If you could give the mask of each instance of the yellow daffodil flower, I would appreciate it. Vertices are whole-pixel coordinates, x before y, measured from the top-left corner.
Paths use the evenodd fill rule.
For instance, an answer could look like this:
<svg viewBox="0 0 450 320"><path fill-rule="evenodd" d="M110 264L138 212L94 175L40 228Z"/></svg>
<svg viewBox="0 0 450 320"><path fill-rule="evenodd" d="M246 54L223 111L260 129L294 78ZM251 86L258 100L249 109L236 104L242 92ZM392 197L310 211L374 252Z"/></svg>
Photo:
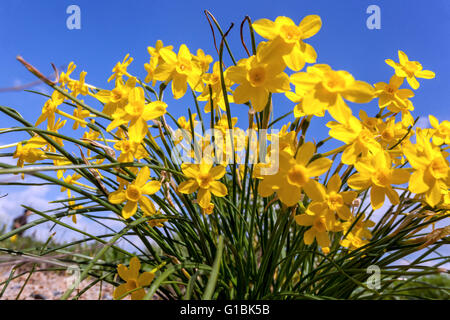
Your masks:
<svg viewBox="0 0 450 320"><path fill-rule="evenodd" d="M129 268L121 264L118 265L117 270L119 276L127 283L119 285L114 291L113 298L116 300L125 295L131 291L131 300L142 300L146 293L144 287L149 286L153 280L156 275L152 272L144 272L140 274L141 264L137 257L131 258Z"/></svg>
<svg viewBox="0 0 450 320"><path fill-rule="evenodd" d="M128 100L128 103L123 110L118 109L113 116L114 120L107 126L107 131L110 131L121 125L129 123L128 132L130 139L137 142L141 142L144 138L148 131L148 126L147 121L158 118L159 117L166 113L167 104L161 101L156 101L146 104L144 90L140 87L136 87L131 90Z"/></svg>
<svg viewBox="0 0 450 320"><path fill-rule="evenodd" d="M164 61L160 54L160 51L163 47L167 50L173 50L173 46L164 46L162 41L161 40L157 40L155 47L147 47L148 52L151 57L149 63L145 63L144 66L145 70L147 71L147 75L144 81L147 83L151 81L152 81L152 86L154 86L156 81L154 78L154 73L158 65Z"/></svg>
<svg viewBox="0 0 450 320"><path fill-rule="evenodd" d="M137 212L138 203L145 215L153 215L156 211L155 207L149 198L144 195L153 195L161 189L161 183L155 180L149 181L150 171L148 167L142 167L139 172L135 180L131 184L127 185L126 190L120 189L109 194L108 199L112 204L119 204L126 201L126 203L122 209L122 215L125 220L131 217Z"/></svg>
<svg viewBox="0 0 450 320"><path fill-rule="evenodd" d="M374 88L366 82L355 80L351 74L346 71L340 70L338 71L332 70L330 66L323 64L317 64L307 68L307 72L302 72L296 73L290 76L290 80L294 85L299 87L300 92L305 92L302 102L302 110L306 115L323 114L326 109L330 111L338 104L340 99L343 98L349 101L357 103L366 103L372 100L375 94Z"/></svg>
<svg viewBox="0 0 450 320"><path fill-rule="evenodd" d="M407 79L408 84L414 89L418 89L420 85L416 78L434 79L435 73L429 70L423 70L422 66L419 62L415 61L410 61L408 57L404 52L399 50L398 52L399 62L398 64L391 59L386 59L385 62L390 66L394 68L396 76Z"/></svg>
<svg viewBox="0 0 450 320"><path fill-rule="evenodd" d="M123 76L125 75L129 77L131 77L131 76L127 71L128 66L132 63L133 59L133 58L128 55L130 54L127 54L124 58L122 62L117 62L113 69L112 68L113 73L108 80L109 83L112 79L116 79L116 81L121 81Z"/></svg>
<svg viewBox="0 0 450 320"><path fill-rule="evenodd" d="M409 190L416 194L425 194L425 199L428 204L433 207L437 205L442 199L442 189L447 189L450 184L450 174L449 161L446 159L450 153L443 152L437 147L433 146L427 137L421 135L420 132L416 132L416 139L417 143L415 145L408 141L403 147L403 151L414 171L409 180Z"/></svg>
<svg viewBox="0 0 450 320"><path fill-rule="evenodd" d="M381 208L385 200L385 195L390 199L391 204L395 205L399 203L399 197L397 192L392 188L391 184L404 184L408 182L410 175L407 169L398 169L392 168L392 164L391 157L385 151L381 151L369 159L361 160L355 163L355 167L358 172L350 177L347 183L352 188L358 190L364 190L371 187L371 203L374 210Z"/></svg>
<svg viewBox="0 0 450 320"><path fill-rule="evenodd" d="M255 111L259 112L263 110L268 103L269 93L285 92L290 90L289 83L289 78L287 74L283 72L285 68L285 63L281 60L273 56L266 53L267 49L267 44L261 43L258 47L257 54L246 59L241 59L236 66L232 66L227 69L227 78L239 85L235 90L233 94L234 103L241 104L250 101Z"/></svg>
<svg viewBox="0 0 450 320"><path fill-rule="evenodd" d="M331 166L332 162L330 159L322 157L311 162L310 161L314 154L316 148L312 142L306 142L299 148L295 157L284 151L280 151L279 164L279 170L277 174L273 175L262 176L262 180L259 185L258 192L262 197L267 197L276 192L281 202L288 206L293 206L299 201L302 195L302 188L309 195L317 190L312 182L312 178L319 176L326 172Z"/></svg>
<svg viewBox="0 0 450 320"><path fill-rule="evenodd" d="M181 167L183 174L189 179L181 183L178 187L178 192L185 194L191 194L198 190L197 200L200 207L204 209L208 208L211 202L211 193L218 197L222 197L226 196L228 192L226 186L218 180L224 176L226 171L224 167L220 165L215 167L203 160L202 160L200 164L190 164L184 163Z"/></svg>
<svg viewBox="0 0 450 320"><path fill-rule="evenodd" d="M261 19L256 21L252 24L255 31L264 38L272 41L268 44L275 47L274 55L279 54L287 66L294 71L298 71L302 69L306 62L311 63L316 63L317 55L313 47L302 41L313 36L320 30L322 23L320 17L316 15L308 15L302 19L298 26L288 17L280 16L273 21L266 19Z"/></svg>
<svg viewBox="0 0 450 320"><path fill-rule="evenodd" d="M157 67L154 72L154 79L158 81L163 81L167 82L172 81L172 92L176 100L184 96L187 90L187 84L189 84L191 88L195 90L200 83L200 76L202 72L194 62L191 54L188 48L184 43L180 47L178 54L176 54L172 51L166 48L162 48L158 51L164 62Z"/></svg>
<svg viewBox="0 0 450 320"><path fill-rule="evenodd" d="M429 115L429 119L430 123L434 130L432 136L432 140L435 145L439 146L443 144L450 145L450 121L446 120L445 120L440 123L439 122L437 118L431 115Z"/></svg>

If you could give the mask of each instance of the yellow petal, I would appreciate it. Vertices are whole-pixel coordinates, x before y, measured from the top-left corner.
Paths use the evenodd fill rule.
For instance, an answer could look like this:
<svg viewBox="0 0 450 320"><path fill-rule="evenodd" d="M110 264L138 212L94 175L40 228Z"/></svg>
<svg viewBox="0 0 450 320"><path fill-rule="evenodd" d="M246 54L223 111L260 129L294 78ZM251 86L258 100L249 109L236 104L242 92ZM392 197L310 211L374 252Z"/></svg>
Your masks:
<svg viewBox="0 0 450 320"><path fill-rule="evenodd" d="M324 187L318 182L312 179L309 179L307 183L303 186L303 188L308 197L314 201L318 201L320 202L325 200L326 192Z"/></svg>
<svg viewBox="0 0 450 320"><path fill-rule="evenodd" d="M304 235L304 242L307 246L308 245L312 244L316 236L316 232L314 228L311 228L305 232Z"/></svg>
<svg viewBox="0 0 450 320"><path fill-rule="evenodd" d="M294 218L297 224L301 226L310 226L313 224L314 220L314 216L312 216L305 214L299 214L301 215L296 215Z"/></svg>
<svg viewBox="0 0 450 320"><path fill-rule="evenodd" d="M367 189L370 185L371 184L370 177L364 176L359 173L356 173L349 178L347 182L350 187L357 190L362 190Z"/></svg>
<svg viewBox="0 0 450 320"><path fill-rule="evenodd" d="M129 271L127 267L121 264L120 263L117 267L117 270L120 277L125 281L127 281L129 278Z"/></svg>
<svg viewBox="0 0 450 320"><path fill-rule="evenodd" d="M211 194L209 190L204 189L200 189L198 193L197 199L198 201L199 206L204 209L208 208L209 204L211 201Z"/></svg>
<svg viewBox="0 0 450 320"><path fill-rule="evenodd" d="M426 202L432 207L435 207L440 201L442 197L441 191L438 180L436 180L434 184L426 194L425 198Z"/></svg>
<svg viewBox="0 0 450 320"><path fill-rule="evenodd" d="M172 81L172 91L175 99L179 99L179 98L183 97L187 90L187 77L182 75L177 75L179 76L175 76Z"/></svg>
<svg viewBox="0 0 450 320"><path fill-rule="evenodd" d="M190 194L194 192L198 189L199 186L196 180L194 179L189 179L189 180L182 182L178 187L178 191L181 193L186 194Z"/></svg>
<svg viewBox="0 0 450 320"><path fill-rule="evenodd" d="M137 280L139 275L139 271L141 267L141 264L138 258L134 256L130 259L129 272L129 278Z"/></svg>
<svg viewBox="0 0 450 320"><path fill-rule="evenodd" d="M131 299L134 300L142 300L145 296L146 293L144 289L139 289L131 293Z"/></svg>
<svg viewBox="0 0 450 320"><path fill-rule="evenodd" d="M280 186L280 189L277 191L280 201L289 207L294 205L300 200L301 196L301 188L292 185L288 183L283 184L285 185Z"/></svg>
<svg viewBox="0 0 450 320"><path fill-rule="evenodd" d="M419 194L426 192L431 188L425 183L424 178L424 171L420 170L416 170L410 177L409 182L409 189L412 193Z"/></svg>
<svg viewBox="0 0 450 320"><path fill-rule="evenodd" d="M259 19L252 24L253 30L257 33L262 37L269 40L274 38L278 35L277 34L274 22L267 19Z"/></svg>
<svg viewBox="0 0 450 320"><path fill-rule="evenodd" d="M339 217L344 220L348 220L351 216L351 212L348 206L344 205L337 210L337 212Z"/></svg>
<svg viewBox="0 0 450 320"><path fill-rule="evenodd" d="M297 163L306 166L314 154L316 148L313 142L305 142L299 149L295 158Z"/></svg>
<svg viewBox="0 0 450 320"><path fill-rule="evenodd" d="M139 285L143 287L147 286L151 283L155 276L155 274L151 272L144 272L139 276L138 281Z"/></svg>
<svg viewBox="0 0 450 320"><path fill-rule="evenodd" d="M137 202L132 201L128 200L124 207L122 209L122 215L124 219L127 219L131 217L136 213L137 209Z"/></svg>
<svg viewBox="0 0 450 320"><path fill-rule="evenodd" d="M149 182L148 182L143 186L141 191L145 194L149 194L150 195L155 193L159 191L161 187L161 183L159 181L153 180Z"/></svg>
<svg viewBox="0 0 450 320"><path fill-rule="evenodd" d="M320 29L322 25L322 22L320 16L316 15L309 15L305 17L304 17L300 23L299 26L302 32L302 38L305 39L309 38L315 35Z"/></svg>
<svg viewBox="0 0 450 320"><path fill-rule="evenodd" d="M211 177L215 180L219 180L220 179L224 176L226 172L225 167L221 166L217 166L212 168L211 169L209 173Z"/></svg>
<svg viewBox="0 0 450 320"><path fill-rule="evenodd" d="M126 199L125 191L121 190L116 190L118 191L113 192L108 195L108 201L114 204L118 204L124 202Z"/></svg>
<svg viewBox="0 0 450 320"><path fill-rule="evenodd" d="M141 208L144 212L144 214L148 215L152 215L156 213L156 209L153 203L149 198L144 196L139 199L139 203Z"/></svg>
<svg viewBox="0 0 450 320"><path fill-rule="evenodd" d="M338 174L334 174L329 180L327 184L327 188L328 192L338 192L341 186L341 180Z"/></svg>
<svg viewBox="0 0 450 320"><path fill-rule="evenodd" d="M365 103L369 102L374 98L375 92L374 88L369 84L365 82L361 81L354 81L345 91L342 96L347 100L357 103Z"/></svg>
<svg viewBox="0 0 450 320"><path fill-rule="evenodd" d="M376 186L372 186L370 194L371 196L371 203L374 210L380 209L383 204L384 204L385 196L385 192L383 188Z"/></svg>
<svg viewBox="0 0 450 320"><path fill-rule="evenodd" d="M436 78L435 77L435 73L433 71L427 70L420 70L422 71L417 71L415 72L415 76L419 78L430 79Z"/></svg>
<svg viewBox="0 0 450 320"><path fill-rule="evenodd" d="M329 247L330 245L330 240L327 232L317 232L316 234L316 238L318 243L320 247Z"/></svg>
<svg viewBox="0 0 450 320"><path fill-rule="evenodd" d="M214 181L210 183L210 187L209 189L215 196L220 197L227 195L227 190L226 186L222 183L218 181Z"/></svg>
<svg viewBox="0 0 450 320"><path fill-rule="evenodd" d="M145 185L145 184L149 179L150 173L150 169L146 166L141 168L136 178L135 182L136 186L141 187Z"/></svg>
<svg viewBox="0 0 450 320"><path fill-rule="evenodd" d="M310 163L307 167L309 176L312 177L319 176L326 172L331 166L332 165L332 161L330 159L326 158L319 158Z"/></svg>
<svg viewBox="0 0 450 320"><path fill-rule="evenodd" d="M115 288L115 289L113 293L113 299L115 300L119 299L119 297L123 296L128 290L126 284L122 284Z"/></svg>

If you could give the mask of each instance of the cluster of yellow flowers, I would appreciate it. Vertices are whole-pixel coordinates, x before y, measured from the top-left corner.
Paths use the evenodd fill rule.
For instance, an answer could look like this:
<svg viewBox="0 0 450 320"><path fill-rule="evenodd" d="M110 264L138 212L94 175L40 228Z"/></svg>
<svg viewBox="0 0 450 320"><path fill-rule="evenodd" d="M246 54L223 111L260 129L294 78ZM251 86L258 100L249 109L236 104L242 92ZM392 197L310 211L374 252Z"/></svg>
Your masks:
<svg viewBox="0 0 450 320"><path fill-rule="evenodd" d="M304 233L304 243L310 245L315 239L324 252L329 252L330 233L344 233L340 245L352 249L360 247L372 238L369 230L374 224L363 215L356 219L359 195L369 190L371 207L375 210L381 208L387 197L393 206L400 203L399 191L409 191L419 203L437 210L450 208L448 145L450 141L450 121L439 122L434 116L429 117L432 129L414 128L415 122L411 114L413 91L402 87L405 79L414 91L420 87L416 78L432 79L435 75L432 71L424 70L419 62L409 60L405 53L398 51L399 63L389 59L385 62L396 70L388 83L380 82L373 85L357 80L347 71L333 69L325 64L315 64L318 54L305 40L313 36L320 30L322 23L319 16L311 15L306 17L297 25L288 17L279 17L274 21L262 19L252 23L253 30L268 41L260 42L254 54L227 68L216 61L209 73L212 57L199 49L195 56L183 43L176 54L172 46L165 46L159 39L154 47L149 47L150 61L144 65L147 75L143 83L126 70L133 60L128 55L113 68L113 73L108 82L114 79L115 85L112 90L100 90L85 83L86 72L81 72L79 80L69 78L75 67L72 63L59 79L62 90L73 97L90 95L103 104L102 114L111 120L106 130L114 136L114 148L121 153L116 160L120 162L137 162L149 156L143 144L145 139L156 146L155 138L149 132L150 121L157 127L161 118L165 125L166 103L159 100L151 101L144 90L160 82L164 88L170 84L173 97L178 100L185 95L189 86L198 101L206 101L204 113L215 112L214 128L223 131L235 128L238 118L229 118L225 113L228 103L247 104L253 113L272 111L271 94L282 93L294 103L293 112L297 123L310 121L312 117L323 117L327 111L334 120L327 123L330 137L345 143L340 147L322 154L317 153L317 146L312 142L304 142L304 136L298 137L302 126L286 125L277 134L279 149L268 146L269 153L278 153L279 169L274 175L264 175L255 170L253 178L259 179L258 194L263 197L275 196L285 207L306 206L301 214L294 216L298 225L311 227ZM204 212L210 214L214 209L214 197L228 196L227 185L219 181L226 175L226 165L221 158L217 166L204 160L197 164L185 163L180 167L186 180L179 184L176 191L183 194L197 193L197 202ZM136 168L129 169L137 176L133 182L119 178L120 188L109 194L108 200L114 204L125 203L121 212L125 219L132 217L139 207L145 215L156 214L156 208L147 195L153 195L161 189L162 182L150 179L150 170L144 166L138 172ZM56 113L74 121L73 129L84 128L91 124L84 119L96 116L81 103L76 103L73 115L63 112L58 106L71 99L56 90L45 104L36 126L47 120L47 131L56 132L65 125L65 120L55 120ZM64 164L67 159L56 153L55 147L39 136L34 136L24 144L18 144L14 157L18 159L18 166L49 158L57 164ZM370 117L362 110L356 118L346 103L367 103L378 98L379 111L375 117ZM194 113L190 118L180 117L176 127L189 131L200 123ZM83 134L86 141L105 141L91 128ZM236 127L234 145L235 153L245 147L238 143L236 137L245 135L245 131ZM203 151L210 143L210 137L200 137L198 141ZM62 171L58 178L74 184L80 176L64 177ZM255 124L252 118L248 129L266 129L262 123ZM98 164L105 160L85 158ZM242 166L238 169L241 179L243 174ZM260 168L266 164L260 163L255 167ZM348 169L340 174L345 164ZM181 142L182 136L174 144Z"/></svg>

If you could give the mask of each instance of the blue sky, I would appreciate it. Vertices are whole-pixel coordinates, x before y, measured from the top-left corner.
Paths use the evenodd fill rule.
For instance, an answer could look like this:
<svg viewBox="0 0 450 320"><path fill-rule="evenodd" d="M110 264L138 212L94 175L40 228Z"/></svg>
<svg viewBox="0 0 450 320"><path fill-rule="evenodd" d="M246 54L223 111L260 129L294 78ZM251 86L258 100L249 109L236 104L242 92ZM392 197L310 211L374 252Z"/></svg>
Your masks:
<svg viewBox="0 0 450 320"><path fill-rule="evenodd" d="M160 39L177 49L184 42L194 53L199 47L217 59L209 26L203 13L204 8L210 10L225 29L232 22L236 23L229 38L235 57L244 58L245 52L240 43L239 24L247 14L255 21L261 18L268 18L272 20L281 15L288 16L298 23L307 14L319 14L324 24L319 33L309 40L318 53L318 63L327 63L334 69L343 69L352 73L356 79L367 81L372 84L381 81L387 82L394 70L383 62L388 57L398 61L397 50L403 50L411 59L421 62L425 69L433 70L437 77L432 80L419 79L421 86L412 100L416 108L415 115L425 117L431 113L441 120L449 119L450 65L450 1L443 0L427 1L355 1L234 1L108 1L63 0L53 1L3 1L0 10L0 88L29 83L36 79L15 60L16 55L21 55L45 74L51 74L50 62L58 66L67 66L71 60L77 64L77 74L83 70L87 71L87 82L105 88L112 88L106 81L110 75L112 67L128 53L135 59L129 69L132 74L145 78L143 65L149 58L146 48ZM14 107L32 122L36 120L45 101L42 97L26 92L0 92L0 105ZM31 188L29 192L1 189L9 194L14 204L0 204L0 215L13 212L20 213L19 202L28 199L33 190L37 190L36 200L55 197L42 189ZM66 26L66 8L73 3L81 8L81 30L69 30ZM374 4L381 8L381 30L370 30L366 27L367 7ZM187 107L195 108L192 99L186 97L178 101L168 100L171 112L178 116L187 115ZM329 118L315 120L318 124L312 126L309 134L313 137L325 137L328 131L323 125ZM294 105L282 97L274 107L275 116L291 111ZM11 135L0 135L0 144L16 142L20 137ZM373 101L363 107L371 115L378 111L377 102ZM232 111L235 116L247 114L246 106L235 106ZM0 115L0 128L14 125L4 115ZM42 84L34 88L41 91L48 90ZM359 106L354 105L354 114Z"/></svg>

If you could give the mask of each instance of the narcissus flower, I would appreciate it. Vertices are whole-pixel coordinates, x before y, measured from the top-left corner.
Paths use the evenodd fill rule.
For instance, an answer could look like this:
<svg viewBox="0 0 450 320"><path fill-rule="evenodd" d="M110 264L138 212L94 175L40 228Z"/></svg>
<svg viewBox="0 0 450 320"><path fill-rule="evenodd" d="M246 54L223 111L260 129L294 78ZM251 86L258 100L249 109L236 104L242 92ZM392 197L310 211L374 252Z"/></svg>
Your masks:
<svg viewBox="0 0 450 320"><path fill-rule="evenodd" d="M16 150L13 156L14 159L18 159L17 163L17 167L23 167L24 162L33 163L39 160L46 159L45 152L41 148L45 147L48 142L41 137L36 135L28 140L26 144L19 143L16 148Z"/></svg>
<svg viewBox="0 0 450 320"><path fill-rule="evenodd" d="M386 59L385 61L387 64L395 69L395 74L399 77L406 78L409 85L414 89L418 89L420 85L416 78L420 78L431 79L435 77L435 72L428 70L423 70L422 66L419 62L415 61L410 61L407 56L404 52L399 50L398 52L399 62L398 64L391 59Z"/></svg>
<svg viewBox="0 0 450 320"><path fill-rule="evenodd" d="M124 58L122 62L117 62L113 69L112 68L113 73L108 80L109 83L112 79L116 79L116 81L121 81L123 76L125 75L129 77L131 77L131 76L127 71L128 66L132 63L133 59L133 58L128 55L130 54L127 54Z"/></svg>
<svg viewBox="0 0 450 320"><path fill-rule="evenodd" d="M122 81L116 81L116 87L111 90L101 90L94 95L95 98L104 104L103 110L102 112L110 116L114 114L117 109L123 109L128 102L128 97L130 92L136 85L136 77L130 77L124 85Z"/></svg>
<svg viewBox="0 0 450 320"><path fill-rule="evenodd" d="M197 200L200 207L206 210L210 207L211 199L211 193L218 197L223 197L227 195L227 189L225 185L219 181L226 173L225 167L220 165L215 167L205 161L202 160L200 164L193 164L183 163L181 167L183 174L189 179L181 183L178 187L178 192L185 194L190 194L195 192L198 190Z"/></svg>
<svg viewBox="0 0 450 320"><path fill-rule="evenodd" d="M419 194L425 194L425 199L428 204L433 207L437 205L441 200L443 196L442 190L446 190L450 184L450 170L447 158L450 153L441 151L438 147L432 145L428 138L419 131L415 133L417 143L413 144L408 141L403 147L403 152L414 170L409 181L409 190L414 193Z"/></svg>
<svg viewBox="0 0 450 320"><path fill-rule="evenodd" d="M155 47L147 47L147 50L151 57L149 63L145 63L144 66L145 70L147 71L147 75L144 81L148 83L148 82L153 81L152 83L153 87L155 85L154 72L155 71L157 66L164 61L161 56L160 51L163 47L167 50L173 50L173 46L166 46L164 47L163 43L161 40L157 40Z"/></svg>
<svg viewBox="0 0 450 320"><path fill-rule="evenodd" d="M188 48L184 43L180 47L178 54L176 54L172 51L166 48L160 48L159 53L164 62L157 67L154 72L154 79L158 81L163 81L167 82L172 81L172 92L176 100L183 97L187 90L187 84L189 84L191 88L195 90L200 83L200 77L202 72L194 62L191 54Z"/></svg>
<svg viewBox="0 0 450 320"><path fill-rule="evenodd" d="M256 32L264 38L270 40L269 45L274 47L273 55L280 55L287 66L294 71L298 71L302 69L306 62L313 63L316 61L317 55L313 47L302 41L313 36L321 29L322 22L319 16L315 15L308 15L302 19L298 26L288 17L280 16L273 21L266 19L261 19L254 22L253 27Z"/></svg>
<svg viewBox="0 0 450 320"><path fill-rule="evenodd" d="M118 265L117 270L119 275L126 283L119 286L114 290L113 297L116 300L120 298L124 298L127 293L130 292L132 300L142 300L146 293L144 287L149 286L153 280L156 275L152 272L144 272L140 274L141 264L137 257L131 258L129 268L121 264Z"/></svg>
<svg viewBox="0 0 450 320"><path fill-rule="evenodd" d="M346 71L340 70L338 71L332 70L330 66L323 64L317 64L307 68L307 72L301 72L291 75L290 80L298 89L301 92L305 92L302 102L302 108L304 113L308 115L321 114L326 110L331 111L339 102L339 100L343 98L352 102L359 103L366 103L372 100L375 94L374 88L366 82L355 80L351 74Z"/></svg>
<svg viewBox="0 0 450 320"><path fill-rule="evenodd" d="M145 215L153 215L156 211L154 205L149 198L144 195L153 195L161 189L161 183L155 180L149 181L150 171L148 167L142 167L139 172L135 180L124 189L126 190L120 189L109 194L108 199L112 204L119 204L126 201L126 203L122 209L122 215L125 220L133 216L136 212L139 205Z"/></svg>
<svg viewBox="0 0 450 320"><path fill-rule="evenodd" d="M385 151L381 151L369 159L360 160L354 164L358 172L350 177L347 183L352 188L358 190L364 190L371 187L371 203L374 210L379 209L384 204L385 196L389 198L391 204L395 205L399 203L399 197L397 192L393 189L391 185L396 184L404 184L408 182L410 175L407 169L400 169L392 168L392 164L391 157Z"/></svg>
<svg viewBox="0 0 450 320"><path fill-rule="evenodd" d="M329 180L326 188L318 182L314 181L316 192L311 192L308 194L313 201L312 203L322 203L322 209L320 210L327 211L334 216L335 212L341 220L347 220L350 218L351 214L350 206L357 195L355 191L349 191L339 192L342 182L338 174L334 174Z"/></svg>
<svg viewBox="0 0 450 320"><path fill-rule="evenodd" d="M376 91L375 94L379 99L378 104L380 108L387 107L388 110L395 113L402 112L402 121L408 126L413 124L414 120L410 114L414 109L412 102L408 99L414 96L414 92L409 89L399 89L405 79L394 75L393 75L390 80L389 84L383 82L379 82L374 85Z"/></svg>
<svg viewBox="0 0 450 320"><path fill-rule="evenodd" d="M277 174L262 176L262 180L259 185L258 192L262 197L267 197L276 192L281 202L288 206L294 206L301 198L303 188L308 196L317 191L312 179L325 173L331 166L332 162L330 159L322 157L311 162L310 161L314 154L316 148L312 142L306 142L299 148L295 157L284 151L280 151L279 162L279 169Z"/></svg>
<svg viewBox="0 0 450 320"><path fill-rule="evenodd" d="M434 130L433 131L432 140L435 145L439 146L443 144L450 145L450 121L446 120L445 120L440 123L439 122L437 118L431 115L429 115L429 119L430 123Z"/></svg>
<svg viewBox="0 0 450 320"><path fill-rule="evenodd" d="M313 243L315 239L321 248L328 248L331 243L327 232L333 230L333 223L334 219L327 210L323 210L323 203L314 203L309 205L306 213L301 214L294 217L297 224L303 226L312 226L304 234L303 240L306 245L309 245Z"/></svg>
<svg viewBox="0 0 450 320"><path fill-rule="evenodd" d="M351 110L348 108L343 108L338 105L335 110L330 114L339 122L332 121L328 122L326 126L330 128L329 136L341 141L342 141L348 145L342 155L341 159L342 163L350 165L355 163L358 158L367 156L369 153L374 154L381 150L381 146L376 140L373 132L368 128L357 118L351 115Z"/></svg>
<svg viewBox="0 0 450 320"><path fill-rule="evenodd" d="M276 57L267 53L267 44L261 43L258 47L256 56L254 55L246 59L241 59L236 66L232 66L227 69L227 78L240 85L235 90L233 94L234 102L238 104L242 104L250 101L255 111L259 112L264 109L268 102L270 93L283 92L290 90L289 83L289 78L287 74L283 72L285 68L285 63Z"/></svg>
<svg viewBox="0 0 450 320"><path fill-rule="evenodd" d="M350 250L354 250L359 248L367 244L372 237L372 235L369 229L376 224L372 221L365 218L365 214L361 214L360 216L356 217L351 217L351 219L343 223L342 224L343 231L346 236L339 242L342 246ZM356 221L354 220L359 219Z"/></svg>
<svg viewBox="0 0 450 320"><path fill-rule="evenodd" d="M128 99L128 104L122 109L117 110L113 116L114 120L107 126L107 131L110 131L121 125L129 123L128 132L130 139L137 142L141 142L144 138L148 131L148 126L147 121L155 119L166 113L167 104L161 101L154 101L146 104L144 92L141 87L136 87L131 90Z"/></svg>

